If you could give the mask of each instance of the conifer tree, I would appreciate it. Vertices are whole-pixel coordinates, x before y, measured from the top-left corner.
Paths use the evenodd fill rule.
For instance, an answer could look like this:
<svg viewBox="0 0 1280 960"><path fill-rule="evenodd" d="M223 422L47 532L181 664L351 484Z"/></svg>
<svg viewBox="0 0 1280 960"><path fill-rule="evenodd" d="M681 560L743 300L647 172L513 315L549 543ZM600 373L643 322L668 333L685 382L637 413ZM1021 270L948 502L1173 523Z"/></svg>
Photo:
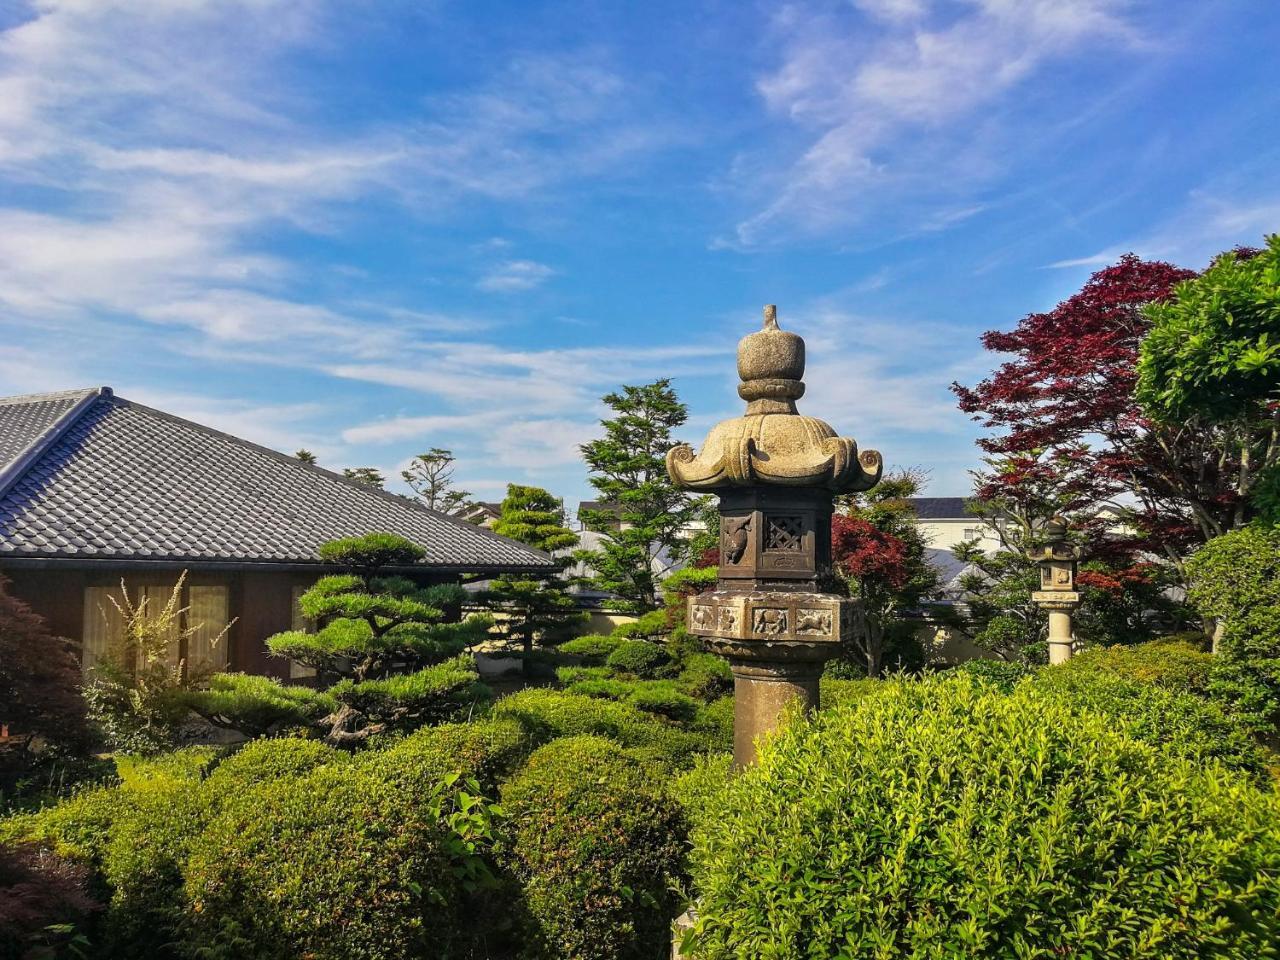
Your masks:
<svg viewBox="0 0 1280 960"><path fill-rule="evenodd" d="M605 536L599 551L580 551L577 557L596 571L591 583L617 598L606 602L613 609L641 613L656 609L657 582L662 573L655 573L655 561L663 552L670 554L680 548L682 531L694 520L698 505L669 480L664 459L668 450L676 444L671 432L687 421L687 409L671 387L669 378L644 385L625 387L602 398L615 415L601 422L606 436L582 445L580 449L593 475L589 478L601 501L600 509L583 511L580 516L587 529Z"/></svg>
<svg viewBox="0 0 1280 960"><path fill-rule="evenodd" d="M450 584L422 587L406 577L386 574L386 567L406 567L424 556L420 547L405 539L385 532L329 542L320 548L321 560L348 568L348 573L323 577L299 599L303 614L322 625L317 632L288 631L268 638L270 652L315 669L321 678L337 681L327 691L339 706L325 721L330 744L353 745L391 728L443 721L465 712L488 691L479 683L472 656L463 651L485 637L491 618L473 615L459 622L447 622L447 610L459 608L464 596L460 587Z"/></svg>
<svg viewBox="0 0 1280 960"><path fill-rule="evenodd" d="M427 508L452 515L457 514L471 505L471 493L453 486L453 478L455 457L449 449L435 447L414 457L407 469L401 471L401 476Z"/></svg>
<svg viewBox="0 0 1280 960"><path fill-rule="evenodd" d="M495 610L505 614L495 623L495 631L510 647L518 646L526 658L525 669L535 644L553 646L568 639L574 626L586 618L566 589L561 573L570 561L567 555L559 559L557 572L549 576L509 575L495 580L486 598ZM494 525L494 532L548 553L567 550L578 545L579 537L566 527L563 503L542 488L510 484L501 506L501 515Z"/></svg>

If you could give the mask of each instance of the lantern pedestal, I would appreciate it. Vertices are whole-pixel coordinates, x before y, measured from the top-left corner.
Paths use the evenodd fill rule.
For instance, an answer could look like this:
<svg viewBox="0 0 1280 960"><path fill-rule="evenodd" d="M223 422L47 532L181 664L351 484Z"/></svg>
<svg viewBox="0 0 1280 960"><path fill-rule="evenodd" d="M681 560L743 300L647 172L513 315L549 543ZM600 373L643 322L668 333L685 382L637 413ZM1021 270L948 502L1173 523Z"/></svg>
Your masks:
<svg viewBox="0 0 1280 960"><path fill-rule="evenodd" d="M1073 651L1073 640L1072 617L1074 610L1080 605L1081 595L1074 591L1037 591L1032 594L1032 600L1048 614L1048 648L1049 664L1054 665L1063 663L1071 658Z"/></svg>

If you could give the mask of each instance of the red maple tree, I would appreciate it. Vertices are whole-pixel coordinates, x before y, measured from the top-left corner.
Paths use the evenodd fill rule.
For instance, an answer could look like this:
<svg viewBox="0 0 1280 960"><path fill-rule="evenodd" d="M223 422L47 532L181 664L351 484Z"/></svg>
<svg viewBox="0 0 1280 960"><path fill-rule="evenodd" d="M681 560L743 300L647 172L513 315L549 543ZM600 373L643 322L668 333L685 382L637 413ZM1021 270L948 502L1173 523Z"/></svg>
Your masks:
<svg viewBox="0 0 1280 960"><path fill-rule="evenodd" d="M1070 512L1112 502L1135 532L1127 547L1163 553L1177 564L1190 547L1238 526L1240 498L1235 490L1240 464L1239 445L1219 427L1196 422L1162 426L1149 421L1133 399L1139 346L1150 325L1142 307L1170 297L1178 283L1196 276L1193 271L1128 255L1092 276L1082 289L1050 311L1026 316L1010 331L990 331L981 338L985 348L1013 356L974 388L953 384L960 408L997 433L978 441L996 468L978 475L976 498L981 501L1044 503L1043 488L1057 486L1052 509Z"/></svg>

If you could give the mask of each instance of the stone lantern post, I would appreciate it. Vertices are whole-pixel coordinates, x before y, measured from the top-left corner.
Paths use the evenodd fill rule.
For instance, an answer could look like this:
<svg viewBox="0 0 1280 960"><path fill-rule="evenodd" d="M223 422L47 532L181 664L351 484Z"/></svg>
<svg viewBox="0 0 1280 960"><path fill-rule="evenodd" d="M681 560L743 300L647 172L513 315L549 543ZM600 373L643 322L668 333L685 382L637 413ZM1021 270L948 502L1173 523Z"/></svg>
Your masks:
<svg viewBox="0 0 1280 960"><path fill-rule="evenodd" d="M854 617L854 600L825 590L831 575L830 530L834 495L874 487L883 471L879 452L859 451L854 440L839 436L826 422L798 414L795 402L804 394L804 340L778 327L775 306L766 306L763 330L744 337L738 347L739 396L747 402L746 415L718 423L709 433L699 454L686 444L673 448L666 457L669 474L677 486L720 496L720 563L716 590L689 599L688 629L729 660L735 679L734 760L739 767L755 761L755 738L776 728L788 703L799 698L809 708L817 707L822 663L837 655Z"/></svg>
<svg viewBox="0 0 1280 960"><path fill-rule="evenodd" d="M1072 615L1081 602L1081 595L1076 589L1077 563L1080 549L1067 543L1067 522L1062 516L1055 516L1044 526L1047 541L1043 546L1030 552L1030 557L1040 568L1040 590L1032 592L1032 600L1042 609L1047 610L1049 625L1049 663L1054 664L1063 663L1071 657L1073 644Z"/></svg>

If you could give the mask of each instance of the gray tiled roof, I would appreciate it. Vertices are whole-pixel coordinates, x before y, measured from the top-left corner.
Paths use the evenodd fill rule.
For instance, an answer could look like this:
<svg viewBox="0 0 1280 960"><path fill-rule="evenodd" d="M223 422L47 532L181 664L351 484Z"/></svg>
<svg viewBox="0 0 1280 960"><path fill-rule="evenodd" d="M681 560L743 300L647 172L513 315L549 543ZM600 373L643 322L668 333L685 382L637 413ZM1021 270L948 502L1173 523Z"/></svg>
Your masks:
<svg viewBox="0 0 1280 960"><path fill-rule="evenodd" d="M374 531L396 532L426 549L425 566L486 572L548 566L547 555L473 525L429 510L411 500L372 489L262 447L122 399L104 389L0 400L0 437L12 438L5 450L27 437L24 454L0 461L0 563L7 557L293 563L317 563L317 548L327 540ZM31 437L43 438L44 448L31 455Z"/></svg>
<svg viewBox="0 0 1280 960"><path fill-rule="evenodd" d="M915 497L908 500L920 519L973 519L974 515L966 509L966 498L960 497Z"/></svg>
<svg viewBox="0 0 1280 960"><path fill-rule="evenodd" d="M0 399L0 470L13 463L26 451L37 443L67 413L79 402L97 391L88 390L61 392Z"/></svg>

